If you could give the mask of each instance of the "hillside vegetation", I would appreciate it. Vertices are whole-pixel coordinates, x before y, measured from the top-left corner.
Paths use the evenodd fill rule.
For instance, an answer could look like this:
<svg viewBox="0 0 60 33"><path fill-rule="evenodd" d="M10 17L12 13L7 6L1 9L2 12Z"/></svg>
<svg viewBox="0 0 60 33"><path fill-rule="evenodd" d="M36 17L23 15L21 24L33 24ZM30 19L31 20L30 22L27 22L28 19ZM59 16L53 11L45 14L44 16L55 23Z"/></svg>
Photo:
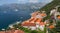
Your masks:
<svg viewBox="0 0 60 33"><path fill-rule="evenodd" d="M60 0L53 0L53 1L40 9L40 11L43 10L45 10L47 13L48 14L50 10L57 6L58 5L60 5Z"/></svg>
<svg viewBox="0 0 60 33"><path fill-rule="evenodd" d="M60 5L60 0L53 0L52 2L46 5L40 9L40 11L43 10L45 10L48 16L44 19L49 19L50 18L49 14L51 10L52 9L58 5ZM58 33L56 32L60 33L60 21L57 21L58 25L57 23L55 30L52 30L56 33ZM60 9L59 8L59 10L60 10Z"/></svg>

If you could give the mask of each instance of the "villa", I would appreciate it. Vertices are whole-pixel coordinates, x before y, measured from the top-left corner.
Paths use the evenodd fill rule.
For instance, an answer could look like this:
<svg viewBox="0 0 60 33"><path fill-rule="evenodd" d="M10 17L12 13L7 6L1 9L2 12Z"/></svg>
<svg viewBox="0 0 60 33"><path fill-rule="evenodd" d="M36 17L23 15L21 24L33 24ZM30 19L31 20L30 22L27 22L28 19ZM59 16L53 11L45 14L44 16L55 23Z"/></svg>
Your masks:
<svg viewBox="0 0 60 33"><path fill-rule="evenodd" d="M59 9L60 5L57 6L53 9L51 10L50 15L54 15L54 17L56 20L60 20L60 17L57 15L60 15L60 13L58 9ZM57 18L57 16L58 16L58 17Z"/></svg>

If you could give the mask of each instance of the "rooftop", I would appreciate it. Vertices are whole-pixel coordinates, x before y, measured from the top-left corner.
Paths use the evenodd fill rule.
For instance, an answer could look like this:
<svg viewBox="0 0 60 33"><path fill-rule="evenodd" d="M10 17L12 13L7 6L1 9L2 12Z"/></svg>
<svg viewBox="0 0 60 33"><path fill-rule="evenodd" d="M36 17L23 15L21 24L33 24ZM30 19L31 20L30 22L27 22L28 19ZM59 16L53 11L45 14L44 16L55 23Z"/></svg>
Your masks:
<svg viewBox="0 0 60 33"><path fill-rule="evenodd" d="M0 31L0 33L24 33L24 31L20 30L9 30L5 31Z"/></svg>

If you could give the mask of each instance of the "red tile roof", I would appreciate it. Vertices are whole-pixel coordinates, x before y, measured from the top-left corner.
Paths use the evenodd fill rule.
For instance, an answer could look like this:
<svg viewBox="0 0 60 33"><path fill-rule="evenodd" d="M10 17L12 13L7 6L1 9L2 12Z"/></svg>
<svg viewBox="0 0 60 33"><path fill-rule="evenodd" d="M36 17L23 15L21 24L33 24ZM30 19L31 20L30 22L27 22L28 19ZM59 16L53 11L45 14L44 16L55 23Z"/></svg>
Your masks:
<svg viewBox="0 0 60 33"><path fill-rule="evenodd" d="M24 33L24 31L20 30L15 30L15 32L13 33Z"/></svg>
<svg viewBox="0 0 60 33"><path fill-rule="evenodd" d="M45 15L47 14L44 13L40 14L42 17L47 16Z"/></svg>
<svg viewBox="0 0 60 33"><path fill-rule="evenodd" d="M30 15L33 17L34 17L40 12L34 12Z"/></svg>
<svg viewBox="0 0 60 33"><path fill-rule="evenodd" d="M14 33L15 31L14 27L13 29L12 27L11 30L7 30L7 33Z"/></svg>
<svg viewBox="0 0 60 33"><path fill-rule="evenodd" d="M41 22L43 20L39 18L38 18L34 21L37 22Z"/></svg>
<svg viewBox="0 0 60 33"><path fill-rule="evenodd" d="M20 30L14 30L16 31L10 30L6 30L8 31L0 31L0 33L24 33L24 31Z"/></svg>
<svg viewBox="0 0 60 33"><path fill-rule="evenodd" d="M8 30L10 31L6 31L6 33L14 33L14 31Z"/></svg>
<svg viewBox="0 0 60 33"><path fill-rule="evenodd" d="M40 25L45 25L45 23L44 22L40 22Z"/></svg>
<svg viewBox="0 0 60 33"><path fill-rule="evenodd" d="M5 33L5 31L0 31L0 33Z"/></svg>
<svg viewBox="0 0 60 33"><path fill-rule="evenodd" d="M50 25L49 28L52 29L54 28L54 25Z"/></svg>
<svg viewBox="0 0 60 33"><path fill-rule="evenodd" d="M36 19L34 18L32 18L28 21L30 22Z"/></svg>
<svg viewBox="0 0 60 33"><path fill-rule="evenodd" d="M60 16L56 17L59 19L60 19Z"/></svg>
<svg viewBox="0 0 60 33"><path fill-rule="evenodd" d="M25 23L20 26L36 26L36 24L34 23Z"/></svg>

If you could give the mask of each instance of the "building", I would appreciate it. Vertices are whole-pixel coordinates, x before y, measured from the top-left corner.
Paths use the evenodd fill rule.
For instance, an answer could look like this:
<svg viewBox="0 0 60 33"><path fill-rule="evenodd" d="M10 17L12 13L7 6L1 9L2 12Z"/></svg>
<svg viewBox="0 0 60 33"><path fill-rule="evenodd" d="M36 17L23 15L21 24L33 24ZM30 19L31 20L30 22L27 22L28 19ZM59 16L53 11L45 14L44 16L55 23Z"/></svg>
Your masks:
<svg viewBox="0 0 60 33"><path fill-rule="evenodd" d="M50 15L53 15L54 19L59 20L60 20L59 17L56 16L60 15L60 5L57 6L53 9L51 10Z"/></svg>
<svg viewBox="0 0 60 33"><path fill-rule="evenodd" d="M36 24L32 23L25 23L20 26L22 26L29 29L34 30L36 30Z"/></svg>
<svg viewBox="0 0 60 33"><path fill-rule="evenodd" d="M39 12L34 12L31 14L31 18L29 19L27 20L29 21L25 21L20 25L22 26L29 29L34 30L38 29L38 28L42 31L44 31L45 24L46 23L42 22L43 18L47 16L46 13L42 12L41 13Z"/></svg>
<svg viewBox="0 0 60 33"><path fill-rule="evenodd" d="M24 33L24 31L20 30L15 30L15 32L13 33Z"/></svg>
<svg viewBox="0 0 60 33"><path fill-rule="evenodd" d="M59 20L59 17L60 13L58 12L57 11L54 15L54 18L57 20Z"/></svg>
<svg viewBox="0 0 60 33"><path fill-rule="evenodd" d="M5 31L0 31L0 33L24 33L24 31L20 30L9 30Z"/></svg>
<svg viewBox="0 0 60 33"><path fill-rule="evenodd" d="M57 9L53 9L50 11L50 15L54 15L57 11Z"/></svg>

